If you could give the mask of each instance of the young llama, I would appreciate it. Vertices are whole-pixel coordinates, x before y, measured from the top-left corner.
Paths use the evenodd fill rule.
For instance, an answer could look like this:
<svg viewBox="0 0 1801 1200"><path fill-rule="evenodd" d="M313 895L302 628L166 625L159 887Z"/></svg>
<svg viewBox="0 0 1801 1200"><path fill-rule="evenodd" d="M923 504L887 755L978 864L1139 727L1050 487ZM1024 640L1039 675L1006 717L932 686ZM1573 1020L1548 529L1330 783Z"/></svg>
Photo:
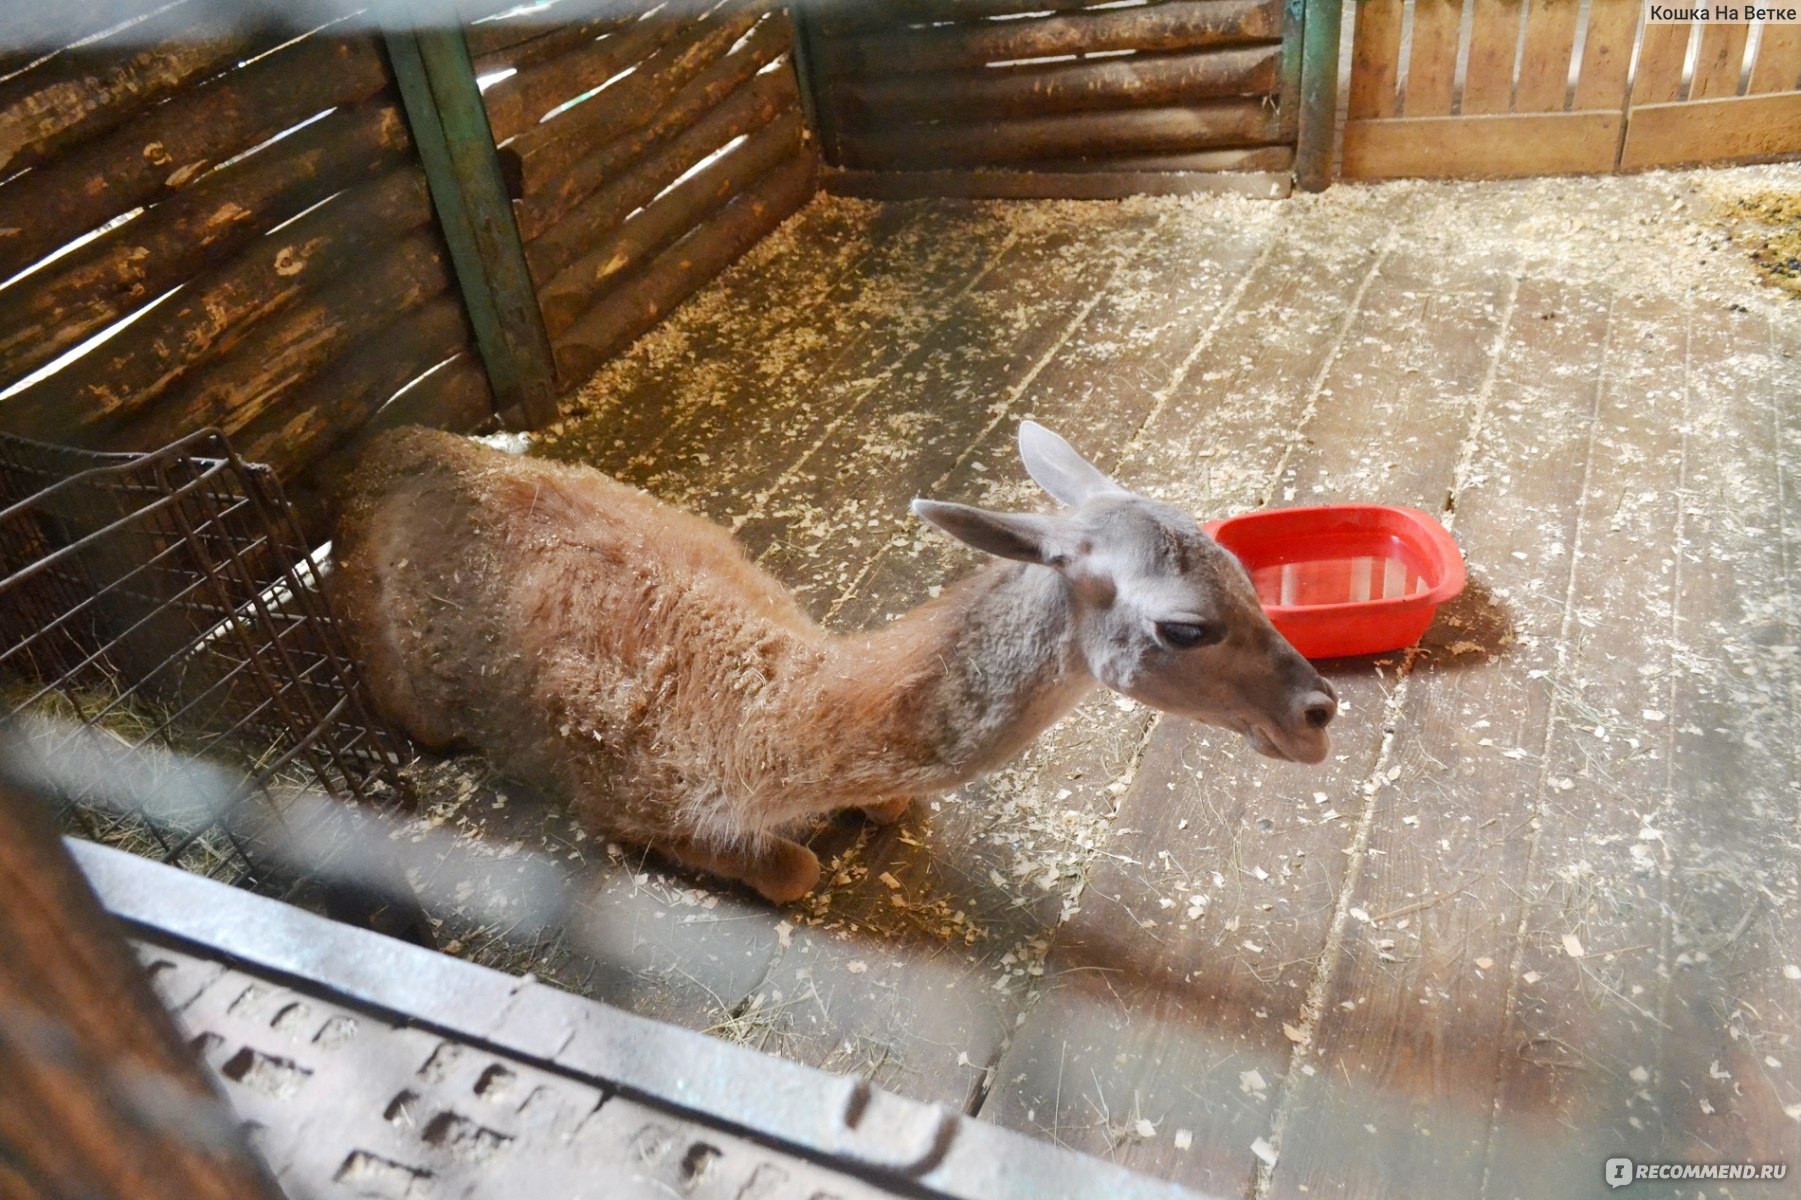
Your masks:
<svg viewBox="0 0 1801 1200"><path fill-rule="evenodd" d="M1024 468L1065 509L1024 515L916 499L914 514L996 560L885 628L842 634L824 632L774 579L749 562L726 531L591 469L508 455L452 435L409 427L377 438L347 485L336 545L333 597L380 709L425 748L475 747L503 772L557 794L596 835L650 847L682 864L747 884L775 904L796 900L816 886L820 865L811 850L783 835L812 815L854 806L883 824L900 818L911 799L949 791L1011 758L1098 683L1158 709L1240 732L1260 753L1310 764L1324 759L1336 701L1331 687L1268 623L1242 565L1202 532L1191 515L1119 487L1050 430L1026 421L1018 435Z"/></svg>

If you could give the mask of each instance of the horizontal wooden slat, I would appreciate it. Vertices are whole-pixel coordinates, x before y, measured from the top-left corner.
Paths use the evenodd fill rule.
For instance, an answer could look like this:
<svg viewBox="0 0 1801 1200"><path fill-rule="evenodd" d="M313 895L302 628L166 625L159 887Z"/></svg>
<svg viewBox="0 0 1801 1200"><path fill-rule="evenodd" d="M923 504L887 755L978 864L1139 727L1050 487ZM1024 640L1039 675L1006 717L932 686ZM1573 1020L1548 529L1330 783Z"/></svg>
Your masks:
<svg viewBox="0 0 1801 1200"><path fill-rule="evenodd" d="M804 124L798 111L793 109L747 136L746 141L659 196L612 231L598 232L589 251L539 289L539 298L547 330L554 339L575 322L615 280L638 268L660 250L709 219L718 209L778 163L800 152Z"/></svg>
<svg viewBox="0 0 1801 1200"><path fill-rule="evenodd" d="M190 183L211 166L266 139L327 107L361 103L387 83L386 67L372 39L312 37L176 96L109 134L58 157L0 187L0 278L9 277L54 249L132 208Z"/></svg>
<svg viewBox="0 0 1801 1200"><path fill-rule="evenodd" d="M1108 156L1100 155L1085 158L1023 162L1008 168L1008 172L1110 172L1117 173L1280 172L1292 168L1295 158L1294 147L1286 145L1202 151L1181 154Z"/></svg>
<svg viewBox="0 0 1801 1200"><path fill-rule="evenodd" d="M726 53L731 45L720 30L663 57L610 89L605 108L576 135L551 139L536 131L500 149L503 166L521 189L518 213L522 238L534 238L649 148L689 126L789 47L787 23L769 16L734 53Z"/></svg>
<svg viewBox="0 0 1801 1200"><path fill-rule="evenodd" d="M828 58L832 71L857 75L981 66L987 63L1116 50L1166 52L1281 38L1282 0L1171 0L1158 5L1010 21L908 30L838 39L831 45Z"/></svg>
<svg viewBox="0 0 1801 1200"><path fill-rule="evenodd" d="M784 109L798 113L797 90L792 76L782 71L752 79L671 140L646 147L643 153L619 158L608 183L586 197L554 226L526 244L526 256L536 279L549 280L590 250L597 238L603 237L636 209L647 203L695 164L736 137L766 124Z"/></svg>
<svg viewBox="0 0 1801 1200"><path fill-rule="evenodd" d="M0 403L0 422L17 433L76 444L89 444L96 432L132 417L254 331L256 322L279 310L324 279L351 267L391 238L429 222L432 210L422 174L412 165L403 165L386 177L349 190L245 248L243 252L189 283L182 292L83 357Z"/></svg>
<svg viewBox="0 0 1801 1200"><path fill-rule="evenodd" d="M1703 163L1711 164L1769 161L1801 153L1801 91L1754 96L1635 106L1631 113L1619 167L1625 171Z"/></svg>
<svg viewBox="0 0 1801 1200"><path fill-rule="evenodd" d="M361 269L346 272L257 325L251 335L140 417L117 432L109 431L100 444L123 449L145 449L161 445L194 429L214 425L233 435L343 354L364 330L453 289L446 254L436 230L421 228L371 257Z"/></svg>
<svg viewBox="0 0 1801 1200"><path fill-rule="evenodd" d="M599 302L554 344L560 369L566 379L582 379L664 317L701 286L722 271L811 197L817 181L817 160L809 150L790 158L733 200L710 221L656 257Z"/></svg>
<svg viewBox="0 0 1801 1200"><path fill-rule="evenodd" d="M359 341L312 379L250 421L234 435L234 446L245 458L270 465L282 479L292 478L324 454L350 439L397 391L432 367L472 347L472 339L459 297L449 291L364 333Z"/></svg>
<svg viewBox="0 0 1801 1200"><path fill-rule="evenodd" d="M1487 179L1612 171L1624 116L1616 112L1544 114L1508 114L1467 117L1403 118L1346 122L1342 174L1353 179L1438 178Z"/></svg>
<svg viewBox="0 0 1801 1200"><path fill-rule="evenodd" d="M1225 100L1177 107L1023 118L997 122L896 127L846 138L846 166L878 169L927 170L960 165L986 165L1085 156L1099 146L1117 154L1186 152L1211 148L1268 144L1278 133L1275 110L1258 100Z"/></svg>
<svg viewBox="0 0 1801 1200"><path fill-rule="evenodd" d="M235 253L260 234L352 182L379 174L411 145L403 117L392 103L378 102L335 112L263 151L212 175L0 291L0 380L18 378L164 292Z"/></svg>
<svg viewBox="0 0 1801 1200"><path fill-rule="evenodd" d="M1072 172L978 169L947 171L869 171L833 169L825 174L826 189L833 194L881 200L904 200L934 198L1047 199L1115 199L1138 195L1242 194L1274 199L1288 196L1292 187L1292 177L1286 170L1238 172L1222 171L1183 172L1179 171Z"/></svg>
<svg viewBox="0 0 1801 1200"><path fill-rule="evenodd" d="M616 32L638 21L643 12L629 9L625 11L609 6L597 15L592 13L581 19L568 18L568 24L537 24L508 27L522 36L515 40L477 53L479 26L465 30L465 40L478 76L510 67L521 70L557 58L602 36Z"/></svg>
<svg viewBox="0 0 1801 1200"><path fill-rule="evenodd" d="M529 7L515 0L497 0L482 6L480 11L464 8L465 39L471 57L479 62L484 57L569 28L608 18L634 19L651 5L637 0L562 0Z"/></svg>
<svg viewBox="0 0 1801 1200"><path fill-rule="evenodd" d="M502 143L534 125L552 109L583 94L637 64L684 33L682 21L654 16L632 22L602 39L586 41L560 56L527 68L493 85L483 95L494 140Z"/></svg>
<svg viewBox="0 0 1801 1200"><path fill-rule="evenodd" d="M892 75L844 82L841 89L849 114L867 122L986 118L1142 106L1168 105L1204 99L1272 93L1277 86L1282 46L1277 43L1197 54L1143 55L1015 68L941 73Z"/></svg>
<svg viewBox="0 0 1801 1200"><path fill-rule="evenodd" d="M503 166L528 198L562 173L570 171L595 148L649 122L663 104L683 86L716 64L739 39L759 22L769 24L775 19L740 9L726 14L715 14L693 24L682 37L662 47L630 75L591 100L534 127L502 147Z"/></svg>
<svg viewBox="0 0 1801 1200"><path fill-rule="evenodd" d="M279 41L267 33L249 31L233 21L229 12L195 2L159 14L131 30L64 53L0 85L0 173L44 161L61 150L108 131L155 102L228 66L254 49Z"/></svg>
<svg viewBox="0 0 1801 1200"><path fill-rule="evenodd" d="M874 28L890 28L907 25L940 24L953 21L972 24L994 19L1012 19L1023 13L1055 12L1066 13L1099 7L1118 0L851 0L847 2L820 5L814 19L822 32L833 35L862 32Z"/></svg>

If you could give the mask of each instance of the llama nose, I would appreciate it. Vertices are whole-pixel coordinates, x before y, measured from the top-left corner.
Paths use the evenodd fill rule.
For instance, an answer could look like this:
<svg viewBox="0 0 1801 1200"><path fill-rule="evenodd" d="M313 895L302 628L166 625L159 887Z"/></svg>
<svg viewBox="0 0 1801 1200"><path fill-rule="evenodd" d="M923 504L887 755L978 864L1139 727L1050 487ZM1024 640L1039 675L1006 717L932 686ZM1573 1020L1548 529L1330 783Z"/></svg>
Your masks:
<svg viewBox="0 0 1801 1200"><path fill-rule="evenodd" d="M1315 690L1302 695L1297 706L1299 714L1308 726L1315 729L1324 729L1334 718L1338 706L1329 684L1322 680L1324 690Z"/></svg>

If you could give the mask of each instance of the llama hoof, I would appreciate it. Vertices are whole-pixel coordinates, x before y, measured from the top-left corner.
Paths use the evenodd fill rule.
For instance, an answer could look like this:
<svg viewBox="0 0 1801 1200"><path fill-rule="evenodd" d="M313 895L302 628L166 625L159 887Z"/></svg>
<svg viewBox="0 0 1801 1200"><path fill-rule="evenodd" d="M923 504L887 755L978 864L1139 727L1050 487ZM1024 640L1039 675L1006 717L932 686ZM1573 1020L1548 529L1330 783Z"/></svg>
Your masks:
<svg viewBox="0 0 1801 1200"><path fill-rule="evenodd" d="M821 873L819 861L811 850L795 842L783 840L774 843L746 881L771 904L784 905L799 900L811 892L817 884Z"/></svg>
<svg viewBox="0 0 1801 1200"><path fill-rule="evenodd" d="M885 826L894 824L906 814L911 801L911 797L899 797L887 801L861 806L860 810L865 818L876 825Z"/></svg>

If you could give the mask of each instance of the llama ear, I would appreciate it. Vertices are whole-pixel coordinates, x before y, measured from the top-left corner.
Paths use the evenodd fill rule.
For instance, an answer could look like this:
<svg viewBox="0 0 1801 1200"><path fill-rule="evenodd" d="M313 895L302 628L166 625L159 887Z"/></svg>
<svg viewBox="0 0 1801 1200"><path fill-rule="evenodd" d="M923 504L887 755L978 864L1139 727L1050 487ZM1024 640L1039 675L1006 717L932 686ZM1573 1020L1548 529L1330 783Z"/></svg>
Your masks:
<svg viewBox="0 0 1801 1200"><path fill-rule="evenodd" d="M1064 439L1036 422L1025 419L1020 425L1018 440L1021 459L1028 473L1035 482L1055 499L1074 508L1098 495L1125 491L1080 454Z"/></svg>
<svg viewBox="0 0 1801 1200"><path fill-rule="evenodd" d="M1004 558L1059 567L1068 561L1068 554L1061 549L1062 522L1056 517L1037 514L1016 514L996 512L962 504L915 499L910 506L914 515L978 550Z"/></svg>

